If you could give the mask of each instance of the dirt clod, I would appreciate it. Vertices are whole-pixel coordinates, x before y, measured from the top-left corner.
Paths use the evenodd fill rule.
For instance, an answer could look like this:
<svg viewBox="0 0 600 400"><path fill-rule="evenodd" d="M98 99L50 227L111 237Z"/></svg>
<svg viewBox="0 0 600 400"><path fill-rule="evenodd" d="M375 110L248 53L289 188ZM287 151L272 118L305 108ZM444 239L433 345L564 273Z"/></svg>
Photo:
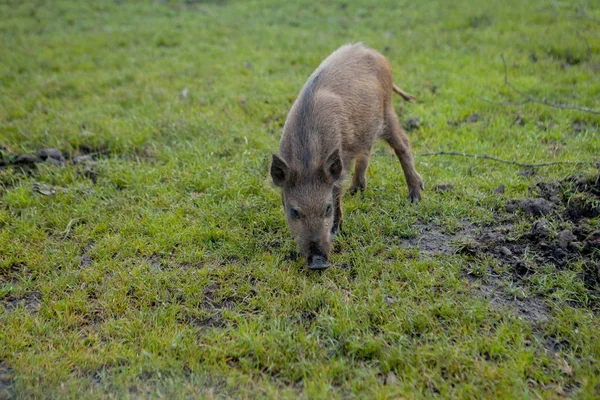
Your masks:
<svg viewBox="0 0 600 400"><path fill-rule="evenodd" d="M568 249L569 245L578 238L574 235L570 230L566 229L562 231L561 231L558 236L558 244L560 248L564 250Z"/></svg>
<svg viewBox="0 0 600 400"><path fill-rule="evenodd" d="M536 171L535 170L531 168L526 168L528 169L523 169L518 172L518 175L528 178L529 178L535 175L536 173Z"/></svg>
<svg viewBox="0 0 600 400"><path fill-rule="evenodd" d="M14 164L19 165L34 165L34 164L42 162L42 159L36 156L30 155L20 155L15 159Z"/></svg>
<svg viewBox="0 0 600 400"><path fill-rule="evenodd" d="M476 113L473 113L465 119L465 122L469 123L473 123L479 121L480 117L480 114Z"/></svg>
<svg viewBox="0 0 600 400"><path fill-rule="evenodd" d="M451 184L440 184L434 186L434 190L441 192L446 192L451 190L455 187Z"/></svg>
<svg viewBox="0 0 600 400"><path fill-rule="evenodd" d="M549 233L548 222L545 218L542 218L537 220L532 224L530 233L533 240L539 241L547 237Z"/></svg>
<svg viewBox="0 0 600 400"><path fill-rule="evenodd" d="M346 263L342 263L339 267L343 270L350 270L348 271L354 270L354 265Z"/></svg>
<svg viewBox="0 0 600 400"><path fill-rule="evenodd" d="M98 173L92 168L85 168L81 173L81 175L89 179L94 183L97 183Z"/></svg>
<svg viewBox="0 0 600 400"><path fill-rule="evenodd" d="M525 120L521 114L519 113L516 114L514 122L515 125L524 126L525 124Z"/></svg>
<svg viewBox="0 0 600 400"><path fill-rule="evenodd" d="M74 156L72 160L74 164L82 164L86 163L91 162L94 160L93 154L83 154L85 155Z"/></svg>
<svg viewBox="0 0 600 400"><path fill-rule="evenodd" d="M530 53L529 57L532 63L536 63L538 61L538 57L536 53L535 52L531 52L533 53Z"/></svg>
<svg viewBox="0 0 600 400"><path fill-rule="evenodd" d="M526 214L534 216L548 215L553 211L554 207L553 203L543 198L532 198L530 199L521 200L519 204L520 207Z"/></svg>
<svg viewBox="0 0 600 400"><path fill-rule="evenodd" d="M81 268L85 268L89 267L92 263L92 258L87 254L83 254L81 257L80 262L80 266Z"/></svg>
<svg viewBox="0 0 600 400"><path fill-rule="evenodd" d="M88 254L92 249L94 245L93 244L89 244L85 246L85 247L80 258L80 262L79 264L80 268L85 268L90 267L93 261L92 257Z"/></svg>
<svg viewBox="0 0 600 400"><path fill-rule="evenodd" d="M48 149L43 149L39 150L38 154L39 158L40 158L45 161L52 161L52 160L56 161L60 163L64 163L65 162L65 158L61 151L55 148L46 148Z"/></svg>
<svg viewBox="0 0 600 400"><path fill-rule="evenodd" d="M418 128L422 125L422 121L420 118L416 117L412 118L410 118L406 121L405 125L405 129L410 132Z"/></svg>
<svg viewBox="0 0 600 400"><path fill-rule="evenodd" d="M513 201L512 201L506 204L506 211L511 214L517 211L519 207L517 202Z"/></svg>
<svg viewBox="0 0 600 400"><path fill-rule="evenodd" d="M474 123L480 120L481 119L481 115L477 113L472 113L470 115L459 120L449 120L447 121L449 125L453 126L457 126L461 124L468 123Z"/></svg>

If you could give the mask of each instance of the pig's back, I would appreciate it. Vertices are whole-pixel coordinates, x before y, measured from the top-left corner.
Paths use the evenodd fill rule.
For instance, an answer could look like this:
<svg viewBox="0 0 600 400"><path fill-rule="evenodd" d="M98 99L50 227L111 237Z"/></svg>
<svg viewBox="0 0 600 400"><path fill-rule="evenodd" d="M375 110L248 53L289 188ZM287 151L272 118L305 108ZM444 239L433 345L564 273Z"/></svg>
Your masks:
<svg viewBox="0 0 600 400"><path fill-rule="evenodd" d="M367 47L363 43L345 45L336 50L324 60L307 81L306 88L318 75L319 89L324 89L342 97L343 101L364 101L367 94L379 97L382 102L387 96L391 97L392 89L391 69L387 60L384 56L374 50Z"/></svg>
<svg viewBox="0 0 600 400"><path fill-rule="evenodd" d="M370 151L372 141L383 132L383 117L386 106L391 101L393 85L390 66L386 58L379 53L359 43L343 46L327 57L317 69L313 75L318 77L319 82L318 91L326 91L335 95L340 99L341 109L338 122L342 127L341 131L342 135L341 139L342 151L347 154L355 154Z"/></svg>
<svg viewBox="0 0 600 400"><path fill-rule="evenodd" d="M344 45L326 58L308 79L291 109L285 124L280 149L281 153L295 167L316 168L334 148L341 148L346 168L351 154L369 151L373 138L379 134L383 127L383 115L386 102L390 101L392 90L391 73L386 59L380 54L362 44Z"/></svg>

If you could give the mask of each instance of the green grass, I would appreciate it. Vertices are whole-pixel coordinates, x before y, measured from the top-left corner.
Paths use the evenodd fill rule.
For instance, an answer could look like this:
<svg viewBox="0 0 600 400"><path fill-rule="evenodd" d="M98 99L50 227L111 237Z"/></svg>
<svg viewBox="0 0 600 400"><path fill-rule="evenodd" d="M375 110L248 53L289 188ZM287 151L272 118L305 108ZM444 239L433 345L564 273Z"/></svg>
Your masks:
<svg viewBox="0 0 600 400"><path fill-rule="evenodd" d="M589 1L586 18L578 18L587 2L514 1L267 1L168 1L29 2L3 1L0 8L0 154L4 158L53 146L72 156L87 151L107 151L93 166L99 177L96 183L82 175L83 166L42 164L28 174L13 166L0 169L0 396L31 398L263 397L272 398L418 398L438 395L448 398L600 397L600 351L598 297L583 283L577 262L563 269L544 264L529 278L513 283L493 259L460 254L429 255L404 245L401 239L416 234L415 223L426 223L451 233L467 220L476 225L494 223L507 200L530 197L528 189L535 182L561 179L575 173L594 174L594 167L557 166L541 169L531 179L518 174L518 167L471 159L415 156L416 165L428 188L449 183L455 188L445 194L428 189L421 204L410 206L399 163L383 144L375 148L365 195L345 198L345 235L337 239L334 268L317 275L289 256L296 246L286 228L278 192L267 183L269 155L277 150L285 115L307 77L328 54L344 43L362 41L389 57L397 84L420 100L411 106L395 100L402 119L420 118L423 124L409 135L415 153L454 150L525 161L595 160L600 152L599 115L532 104L505 107L481 100L521 101L503 82L502 53L506 58L511 81L528 94L557 101L600 109L600 3ZM489 301L480 288L501 275L501 286L516 299L536 298L547 307L547 318L534 321ZM33 191L34 181L65 188L69 191L46 197ZM513 233L528 231L532 219L520 216ZM473 113L481 115L477 122L458 123ZM507 187L504 196L492 193L501 183ZM597 217L588 223L598 229Z"/></svg>

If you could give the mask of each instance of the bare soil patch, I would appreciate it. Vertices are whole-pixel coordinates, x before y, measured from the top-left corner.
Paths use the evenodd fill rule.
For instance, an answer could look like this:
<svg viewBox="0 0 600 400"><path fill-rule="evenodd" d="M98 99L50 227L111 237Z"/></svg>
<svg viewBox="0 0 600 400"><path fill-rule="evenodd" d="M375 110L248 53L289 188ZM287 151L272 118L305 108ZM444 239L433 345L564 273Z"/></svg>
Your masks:
<svg viewBox="0 0 600 400"><path fill-rule="evenodd" d="M420 234L402 240L403 245L418 248L421 256L433 256L459 254L468 255L474 264L480 265L491 258L508 272L504 275L496 276L489 266L486 275L467 273L468 280L477 286L477 290L494 305L511 310L534 324L547 320L549 311L541 296L528 296L520 298L506 292L505 285L526 289L526 278L549 266L559 270L575 265L582 265L579 276L592 298L600 300L600 231L591 224L590 219L600 216L600 177L575 176L559 182L540 182L531 187L532 198L509 201L504 209L498 210L497 223L485 226L476 226L464 220L459 228L451 233L436 225L421 223L416 226ZM532 223L529 232L515 232L514 226L517 221L527 221ZM591 306L596 312L600 307L600 303L596 302Z"/></svg>
<svg viewBox="0 0 600 400"><path fill-rule="evenodd" d="M14 386L14 372L12 368L8 364L3 361L0 361L0 400L8 399L13 398L14 394L13 388Z"/></svg>
<svg viewBox="0 0 600 400"><path fill-rule="evenodd" d="M10 295L1 300L2 304L9 313L13 311L20 306L21 306L31 313L36 313L40 310L42 295L38 292L33 292L21 297L15 297Z"/></svg>

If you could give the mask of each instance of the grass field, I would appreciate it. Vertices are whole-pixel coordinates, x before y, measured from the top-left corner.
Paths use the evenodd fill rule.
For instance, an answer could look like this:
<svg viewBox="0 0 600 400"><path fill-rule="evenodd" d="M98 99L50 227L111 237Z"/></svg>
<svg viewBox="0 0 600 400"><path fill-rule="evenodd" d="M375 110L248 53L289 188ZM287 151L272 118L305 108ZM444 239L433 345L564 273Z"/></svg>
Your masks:
<svg viewBox="0 0 600 400"><path fill-rule="evenodd" d="M503 54L510 82L529 96L600 110L600 3L596 1L459 0L455 1L158 1L5 1L0 1L0 398L429 398L600 398L600 190L593 161L600 158L600 114L529 103L504 83ZM402 171L393 153L381 143L374 150L366 193L345 198L345 233L337 238L332 268L320 274L305 269L286 226L279 194L267 181L270 154L277 151L285 116L306 79L323 58L344 43L362 41L389 57L397 85L419 98L415 105L395 100L427 189L420 204L409 205ZM461 151L526 162L585 161L585 165L556 165L532 169L480 159L418 155L438 151ZM24 157L48 148L58 148L68 160L28 164ZM530 209L531 198L544 198L548 210Z"/></svg>

